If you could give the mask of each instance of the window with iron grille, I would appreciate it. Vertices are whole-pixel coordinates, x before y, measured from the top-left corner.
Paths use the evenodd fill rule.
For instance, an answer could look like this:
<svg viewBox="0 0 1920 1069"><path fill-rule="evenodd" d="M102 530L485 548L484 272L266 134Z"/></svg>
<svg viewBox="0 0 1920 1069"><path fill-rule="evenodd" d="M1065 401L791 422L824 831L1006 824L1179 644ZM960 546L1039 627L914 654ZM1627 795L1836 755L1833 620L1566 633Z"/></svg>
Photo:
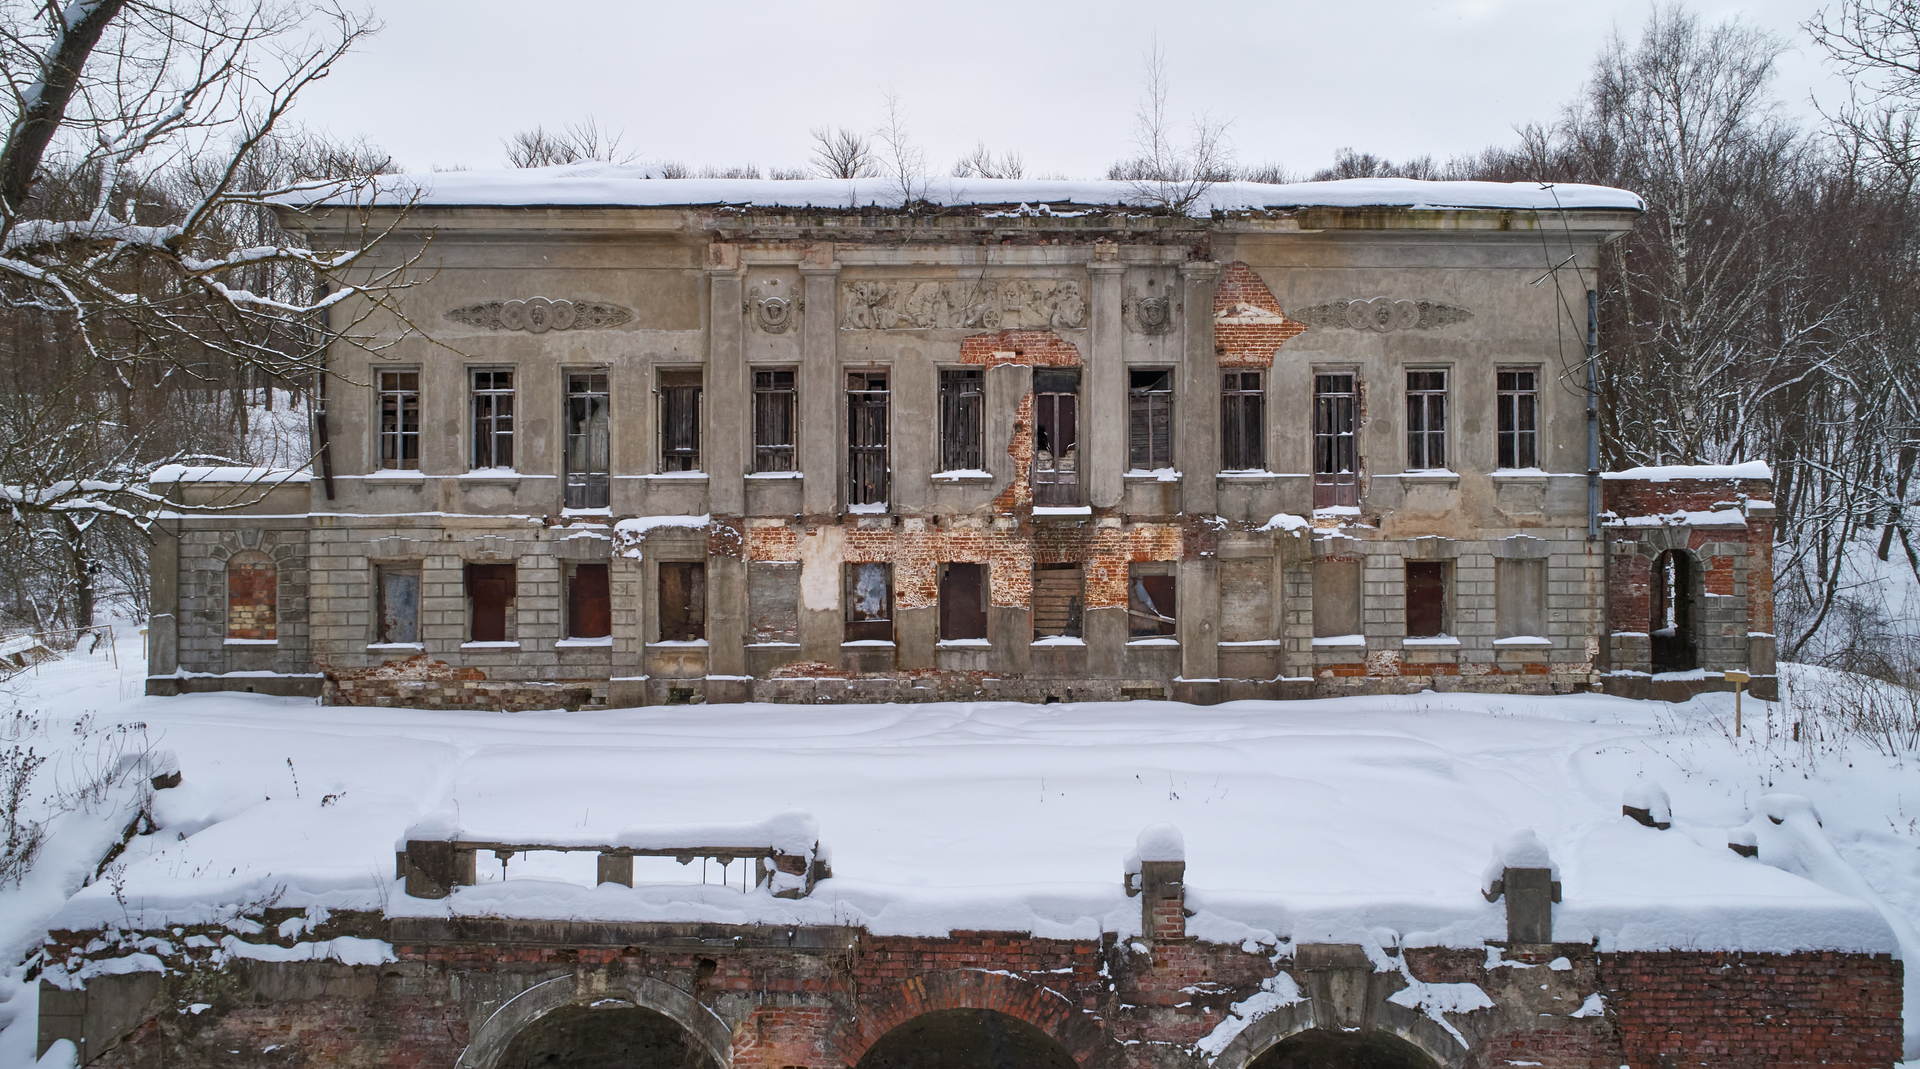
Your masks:
<svg viewBox="0 0 1920 1069"><path fill-rule="evenodd" d="M472 373L474 469L513 468L514 387L512 371L478 370Z"/></svg>
<svg viewBox="0 0 1920 1069"><path fill-rule="evenodd" d="M1152 470L1172 467L1171 444L1172 373L1169 369L1131 370L1129 386L1129 468L1135 470Z"/></svg>
<svg viewBox="0 0 1920 1069"><path fill-rule="evenodd" d="M586 372L570 372L567 376L567 401L565 431L565 462L566 470L565 505L569 508L604 508L609 506L610 434L608 376L604 370Z"/></svg>
<svg viewBox="0 0 1920 1069"><path fill-rule="evenodd" d="M417 470L420 465L420 374L417 370L379 371L377 386L379 413L379 466L383 469Z"/></svg>
<svg viewBox="0 0 1920 1069"><path fill-rule="evenodd" d="M1447 373L1443 370L1413 370L1407 374L1407 406L1408 470L1442 469L1447 466L1446 425L1447 421Z"/></svg>
<svg viewBox="0 0 1920 1069"><path fill-rule="evenodd" d="M788 369L755 369L754 374L754 472L791 472L797 470L795 453L797 401L796 370Z"/></svg>
<svg viewBox="0 0 1920 1069"><path fill-rule="evenodd" d="M702 385L701 374L697 371L661 371L659 376L660 464L661 471L701 471L700 440Z"/></svg>
<svg viewBox="0 0 1920 1069"><path fill-rule="evenodd" d="M1499 468L1532 468L1537 466L1537 371L1530 369L1502 369L1497 371L1497 447Z"/></svg>
<svg viewBox="0 0 1920 1069"><path fill-rule="evenodd" d="M1355 375L1350 372L1315 373L1314 380L1313 464L1316 508L1357 505L1358 500L1356 434L1358 401Z"/></svg>
<svg viewBox="0 0 1920 1069"><path fill-rule="evenodd" d="M1262 387L1263 373L1259 371L1230 371L1223 374L1222 417L1222 470L1264 470L1264 392Z"/></svg>
<svg viewBox="0 0 1920 1069"><path fill-rule="evenodd" d="M941 441L941 471L974 471L984 469L983 438L984 404L984 372L979 369L948 369L940 371Z"/></svg>
<svg viewBox="0 0 1920 1069"><path fill-rule="evenodd" d="M888 452L888 427L890 395L887 372L864 371L849 373L847 381L848 480L847 503L853 505L886 503L889 491Z"/></svg>

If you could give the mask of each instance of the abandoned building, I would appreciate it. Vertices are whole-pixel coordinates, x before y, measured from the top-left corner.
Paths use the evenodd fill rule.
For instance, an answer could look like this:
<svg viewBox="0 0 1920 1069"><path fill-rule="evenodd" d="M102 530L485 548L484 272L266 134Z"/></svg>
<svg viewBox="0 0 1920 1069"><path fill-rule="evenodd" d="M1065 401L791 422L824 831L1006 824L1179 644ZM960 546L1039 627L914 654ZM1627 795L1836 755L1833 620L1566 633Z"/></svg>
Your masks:
<svg viewBox="0 0 1920 1069"><path fill-rule="evenodd" d="M154 479L183 506L155 528L150 692L232 689L323 695L328 702L510 709L683 702L1176 699L1191 702L1459 689L1682 695L1746 671L1760 694L1772 687L1770 481L1763 465L1599 473L1588 374L1589 299L1602 247L1634 226L1639 199L1616 189L1388 180L1211 188L1203 216L1144 209L1131 183L934 182L914 211L884 208L883 183L654 180L614 167L581 167L402 179L380 202L283 211L318 236L393 229L367 269L413 268L423 281L361 319L378 349L335 347L315 427L319 455L310 473L170 468Z"/></svg>

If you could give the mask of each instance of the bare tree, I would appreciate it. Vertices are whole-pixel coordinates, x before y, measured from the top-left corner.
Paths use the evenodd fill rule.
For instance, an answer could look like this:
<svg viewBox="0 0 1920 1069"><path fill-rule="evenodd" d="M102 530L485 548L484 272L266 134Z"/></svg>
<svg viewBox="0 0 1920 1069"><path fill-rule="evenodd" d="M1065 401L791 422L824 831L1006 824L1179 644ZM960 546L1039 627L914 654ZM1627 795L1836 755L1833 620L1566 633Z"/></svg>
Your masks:
<svg viewBox="0 0 1920 1069"><path fill-rule="evenodd" d="M974 177L1002 179L1019 179L1025 176L1024 163L1019 153L1011 150L1004 151L997 156L983 142L979 142L973 152L955 163L951 173L955 177L961 178Z"/></svg>
<svg viewBox="0 0 1920 1069"><path fill-rule="evenodd" d="M541 125L517 133L504 141L509 166L521 168L552 166L589 161L600 161L625 164L633 162L639 154L621 149L622 132L601 131L594 117L590 117L552 131Z"/></svg>
<svg viewBox="0 0 1920 1069"><path fill-rule="evenodd" d="M895 91L889 88L885 95L883 120L876 133L884 149L882 165L887 177L892 179L903 209L910 210L927 198L926 156L909 129L904 105Z"/></svg>
<svg viewBox="0 0 1920 1069"><path fill-rule="evenodd" d="M842 127L818 127L809 131L815 143L809 162L813 173L824 178L846 179L877 177L880 173L879 161L873 150L871 140L855 131Z"/></svg>
<svg viewBox="0 0 1920 1069"><path fill-rule="evenodd" d="M1167 113L1167 99L1170 85L1165 54L1156 39L1142 59L1143 95L1135 113L1134 134L1135 155L1110 167L1108 178L1132 183L1137 195L1148 202L1176 212L1186 212L1196 205L1214 183L1231 180L1234 170L1233 154L1227 134L1232 122L1201 114L1191 121L1184 140Z"/></svg>

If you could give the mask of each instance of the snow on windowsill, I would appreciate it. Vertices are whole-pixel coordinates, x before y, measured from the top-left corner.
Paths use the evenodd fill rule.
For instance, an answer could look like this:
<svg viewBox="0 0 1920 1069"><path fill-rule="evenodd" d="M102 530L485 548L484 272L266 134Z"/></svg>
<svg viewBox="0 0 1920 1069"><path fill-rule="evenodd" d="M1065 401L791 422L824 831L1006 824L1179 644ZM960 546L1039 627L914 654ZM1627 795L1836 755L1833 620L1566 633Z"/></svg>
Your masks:
<svg viewBox="0 0 1920 1069"><path fill-rule="evenodd" d="M1031 646L1037 647L1052 646L1062 646L1085 647L1086 643L1083 638L1071 636L1048 636L1031 641Z"/></svg>
<svg viewBox="0 0 1920 1069"><path fill-rule="evenodd" d="M1217 646L1224 647L1277 647L1283 645L1283 640L1277 639L1265 639L1263 640L1228 641L1217 642Z"/></svg>
<svg viewBox="0 0 1920 1069"><path fill-rule="evenodd" d="M892 640L847 640L840 644L842 648L854 647L865 648L894 648L897 644Z"/></svg>
<svg viewBox="0 0 1920 1069"><path fill-rule="evenodd" d="M990 640L985 638L973 638L971 639L949 639L941 640L936 643L936 648L986 648L991 646Z"/></svg>
<svg viewBox="0 0 1920 1069"><path fill-rule="evenodd" d="M744 644L744 648L790 648L797 649L801 647L801 644L796 642L773 642L756 642Z"/></svg>
<svg viewBox="0 0 1920 1069"><path fill-rule="evenodd" d="M418 642L386 642L369 644L364 648L369 651L390 650L424 650L424 643Z"/></svg>
<svg viewBox="0 0 1920 1069"><path fill-rule="evenodd" d="M1315 508L1313 514L1315 518L1327 518L1351 516L1356 517L1360 515L1360 509L1356 506L1327 506Z"/></svg>
<svg viewBox="0 0 1920 1069"><path fill-rule="evenodd" d="M1337 636L1316 637L1311 640L1313 647L1363 647L1367 644L1364 634L1350 634Z"/></svg>
<svg viewBox="0 0 1920 1069"><path fill-rule="evenodd" d="M354 475L336 476L336 479L353 479L415 483L424 482L427 477L426 473L419 469L399 469L381 469L362 475Z"/></svg>
<svg viewBox="0 0 1920 1069"><path fill-rule="evenodd" d="M1123 478L1134 480L1152 480L1162 482L1179 482L1183 477L1182 473L1174 468L1166 467L1153 469L1132 469L1123 473Z"/></svg>
<svg viewBox="0 0 1920 1069"><path fill-rule="evenodd" d="M563 508L561 514L563 518L578 517L611 517L612 511L610 507L602 507L598 508Z"/></svg>
<svg viewBox="0 0 1920 1069"><path fill-rule="evenodd" d="M772 472L756 472L747 474L745 478L755 480L781 480L800 479L804 478L804 473L797 471L776 471Z"/></svg>
<svg viewBox="0 0 1920 1069"><path fill-rule="evenodd" d="M613 642L612 635L607 636L580 638L566 638L558 640L553 644L558 649L577 648L607 648L612 646Z"/></svg>
<svg viewBox="0 0 1920 1069"><path fill-rule="evenodd" d="M1216 472L1217 478L1228 479L1255 480L1271 479L1283 477L1283 473L1260 469L1231 469Z"/></svg>
<svg viewBox="0 0 1920 1069"><path fill-rule="evenodd" d="M707 480L709 477L707 473L697 470L690 471L671 471L620 477L648 480Z"/></svg>
<svg viewBox="0 0 1920 1069"><path fill-rule="evenodd" d="M704 648L708 646L708 641L704 639L697 639L693 640L660 640L647 643L649 648L667 647L672 648Z"/></svg>
<svg viewBox="0 0 1920 1069"><path fill-rule="evenodd" d="M1444 633L1436 636L1420 637L1403 637L1402 642L1403 646L1436 647L1457 647L1461 645L1460 640L1456 637Z"/></svg>
<svg viewBox="0 0 1920 1069"><path fill-rule="evenodd" d="M946 481L950 482L971 481L990 481L993 477L991 472L979 469L957 469L932 473L930 479L934 481Z"/></svg>
<svg viewBox="0 0 1920 1069"><path fill-rule="evenodd" d="M1156 636L1144 638L1131 639L1125 644L1130 647L1176 647L1181 644L1178 638L1166 636Z"/></svg>
<svg viewBox="0 0 1920 1069"><path fill-rule="evenodd" d="M1542 479L1550 477L1548 473L1539 467L1528 467L1526 468L1505 468L1497 469L1490 474L1493 478L1529 479Z"/></svg>
<svg viewBox="0 0 1920 1069"><path fill-rule="evenodd" d="M278 646L278 638L260 639L236 638L229 637L224 640L224 645L229 646Z"/></svg>
<svg viewBox="0 0 1920 1069"><path fill-rule="evenodd" d="M1066 507L1062 506L1035 506L1032 514L1037 517L1051 516L1060 517L1091 517L1091 506Z"/></svg>
<svg viewBox="0 0 1920 1069"><path fill-rule="evenodd" d="M1457 481L1460 477L1458 473L1445 468L1410 470L1397 474L1402 480L1433 480L1437 481L1450 480Z"/></svg>
<svg viewBox="0 0 1920 1069"><path fill-rule="evenodd" d="M461 644L460 649L521 649L521 642L508 640L506 641L469 641Z"/></svg>
<svg viewBox="0 0 1920 1069"><path fill-rule="evenodd" d="M1492 643L1496 647L1525 648L1545 648L1553 646L1552 639L1541 636L1514 636L1506 638L1497 639Z"/></svg>
<svg viewBox="0 0 1920 1069"><path fill-rule="evenodd" d="M846 506L845 513L853 515L883 515L887 513L889 506L887 502L879 502L877 503L851 504Z"/></svg>

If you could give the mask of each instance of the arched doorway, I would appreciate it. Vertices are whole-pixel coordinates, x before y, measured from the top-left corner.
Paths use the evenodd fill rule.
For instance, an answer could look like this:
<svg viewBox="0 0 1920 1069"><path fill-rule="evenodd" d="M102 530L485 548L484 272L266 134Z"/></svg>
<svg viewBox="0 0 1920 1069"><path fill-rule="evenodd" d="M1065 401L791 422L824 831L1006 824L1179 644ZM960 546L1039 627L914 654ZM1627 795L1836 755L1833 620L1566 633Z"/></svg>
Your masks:
<svg viewBox="0 0 1920 1069"><path fill-rule="evenodd" d="M1322 1029L1313 1029L1294 1034L1271 1048L1251 1063L1250 1069L1437 1069L1438 1063L1415 1045L1390 1033L1374 1030L1352 1032Z"/></svg>
<svg viewBox="0 0 1920 1069"><path fill-rule="evenodd" d="M1696 646L1694 637L1695 567L1693 559L1685 550L1670 549L1660 554L1652 565L1650 603L1651 670L1656 673L1690 671L1696 667Z"/></svg>
<svg viewBox="0 0 1920 1069"><path fill-rule="evenodd" d="M1059 1043L1039 1028L1010 1015L984 1009L948 1009L922 1013L893 1028L872 1045L858 1063L855 1069L1077 1069L1075 1061Z"/></svg>
<svg viewBox="0 0 1920 1069"><path fill-rule="evenodd" d="M678 1022L656 1011L622 1003L609 1006L569 1005L545 1014L516 1034L495 1066L504 1069L720 1069L710 1056Z"/></svg>

